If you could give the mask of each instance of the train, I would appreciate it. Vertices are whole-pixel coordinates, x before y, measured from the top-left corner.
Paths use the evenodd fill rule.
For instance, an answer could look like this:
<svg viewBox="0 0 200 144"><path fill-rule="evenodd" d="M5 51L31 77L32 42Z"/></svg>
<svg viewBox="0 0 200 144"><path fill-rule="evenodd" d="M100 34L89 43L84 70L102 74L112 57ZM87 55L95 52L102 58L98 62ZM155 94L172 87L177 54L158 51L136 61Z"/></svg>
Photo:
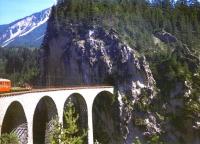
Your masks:
<svg viewBox="0 0 200 144"><path fill-rule="evenodd" d="M6 92L10 92L11 90L11 81L7 79L0 78L0 93Z"/></svg>
<svg viewBox="0 0 200 144"><path fill-rule="evenodd" d="M28 84L26 83L22 85L19 87L12 87L12 83L11 80L0 78L0 93L4 93L17 92L24 91L28 91L32 90L32 87Z"/></svg>

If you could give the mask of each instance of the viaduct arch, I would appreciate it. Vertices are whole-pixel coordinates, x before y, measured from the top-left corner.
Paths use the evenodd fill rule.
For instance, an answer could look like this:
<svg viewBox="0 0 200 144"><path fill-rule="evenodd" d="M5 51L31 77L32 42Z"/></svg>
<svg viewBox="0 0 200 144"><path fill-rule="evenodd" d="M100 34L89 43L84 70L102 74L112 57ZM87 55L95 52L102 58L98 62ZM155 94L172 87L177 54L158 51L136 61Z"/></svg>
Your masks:
<svg viewBox="0 0 200 144"><path fill-rule="evenodd" d="M33 118L33 143L37 144L48 143L49 141L47 137L48 137L48 133L50 132L51 128L51 120L53 120L57 115L57 109L55 104L52 98L50 97L46 96L42 98L41 99L38 103L35 109L34 115Z"/></svg>
<svg viewBox="0 0 200 144"><path fill-rule="evenodd" d="M8 107L6 111L6 113L3 120L2 128L1 133L7 133L16 132L17 135L20 141L20 143L27 143L28 141L27 122L23 107L18 101L13 101Z"/></svg>
<svg viewBox="0 0 200 144"><path fill-rule="evenodd" d="M103 144L114 143L120 143L120 139L117 139L120 137L114 137L117 135L119 136L120 128L120 123L116 123L120 121L118 120L116 116L118 116L119 108L119 106L114 96L111 92L106 91L102 91L96 96L93 102L92 117L93 115L93 126L94 140L98 140L98 142Z"/></svg>

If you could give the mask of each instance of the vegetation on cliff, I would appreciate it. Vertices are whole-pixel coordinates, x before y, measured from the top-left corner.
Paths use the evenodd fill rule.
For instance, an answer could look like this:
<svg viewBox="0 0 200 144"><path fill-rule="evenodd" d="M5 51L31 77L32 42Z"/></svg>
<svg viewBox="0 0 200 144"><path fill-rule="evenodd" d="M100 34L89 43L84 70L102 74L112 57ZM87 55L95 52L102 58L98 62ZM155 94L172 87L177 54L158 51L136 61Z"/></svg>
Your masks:
<svg viewBox="0 0 200 144"><path fill-rule="evenodd" d="M119 32L120 36L122 36L131 46L135 46L139 51L146 51L154 49L156 47L152 41L152 34L163 29L172 34L176 36L176 38L187 44L190 48L198 50L199 46L199 42L198 39L200 38L199 34L200 30L200 13L199 2L195 0L190 0L190 2L183 0L179 0L175 2L168 0L163 1L161 0L155 0L151 2L151 3L145 0L118 0L114 1L110 0L100 0L96 1L90 0L60 0L58 2L58 6L54 7L52 12L58 22L57 28L63 28L63 26L69 26L70 23L84 21L90 25L103 25L109 28L113 28Z"/></svg>

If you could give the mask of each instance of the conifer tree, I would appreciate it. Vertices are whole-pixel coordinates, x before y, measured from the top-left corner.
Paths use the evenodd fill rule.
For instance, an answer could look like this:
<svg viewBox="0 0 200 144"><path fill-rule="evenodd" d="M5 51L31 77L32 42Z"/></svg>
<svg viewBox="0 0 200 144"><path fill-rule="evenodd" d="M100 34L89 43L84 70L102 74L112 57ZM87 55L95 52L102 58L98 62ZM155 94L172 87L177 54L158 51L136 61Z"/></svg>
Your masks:
<svg viewBox="0 0 200 144"><path fill-rule="evenodd" d="M75 108L73 104L74 103L69 102L67 105L66 110L64 113L64 119L66 123L66 127L63 127L63 124L62 124L58 122L58 118L54 120L53 121L53 127L51 132L49 135L50 139L50 143L53 144L83 144L84 142L84 140L87 134L85 131L86 130L81 131L78 126L77 121L78 123L79 116L80 115L76 114Z"/></svg>

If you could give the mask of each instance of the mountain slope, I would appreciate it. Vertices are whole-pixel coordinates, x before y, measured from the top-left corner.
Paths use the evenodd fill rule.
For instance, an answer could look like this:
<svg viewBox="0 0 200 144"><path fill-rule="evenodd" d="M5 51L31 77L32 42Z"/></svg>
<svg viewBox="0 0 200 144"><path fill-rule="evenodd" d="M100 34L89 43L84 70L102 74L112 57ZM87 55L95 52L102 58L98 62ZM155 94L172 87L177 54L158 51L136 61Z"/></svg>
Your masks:
<svg viewBox="0 0 200 144"><path fill-rule="evenodd" d="M14 47L18 46L29 47L39 47L41 43L43 40L43 36L46 30L47 24L48 23L46 23L49 18L49 17L51 10L50 8L49 8L37 13L35 13L33 14L24 18L11 23L6 25L1 25L0 28L0 46L5 47L14 46Z"/></svg>
<svg viewBox="0 0 200 144"><path fill-rule="evenodd" d="M137 3L133 1L121 1L115 2L110 0L94 2L90 0L84 6L82 4L84 0L66 0L61 2L56 6L52 8L52 14L48 22L48 27L41 50L40 66L42 85L67 85L78 84L76 85L109 84L114 85L115 89L118 94L115 98L119 104L117 108L113 107L113 111L106 111L101 115L95 116L94 127L94 139L101 143L118 144L126 143L127 144L136 143L140 140L144 143L191 143L195 144L199 143L200 128L199 124L200 118L199 85L199 61L198 57L199 47L199 40L200 22L198 18L200 15L196 15L189 24L183 20L196 14L187 5L178 5L168 12L161 5L153 7L144 0L141 0ZM99 115L102 107L107 100L103 99L103 102L99 102L100 107L95 107ZM114 133L116 124L120 130L120 134ZM115 113L118 117L111 116ZM181 16L183 21L179 22Z"/></svg>

